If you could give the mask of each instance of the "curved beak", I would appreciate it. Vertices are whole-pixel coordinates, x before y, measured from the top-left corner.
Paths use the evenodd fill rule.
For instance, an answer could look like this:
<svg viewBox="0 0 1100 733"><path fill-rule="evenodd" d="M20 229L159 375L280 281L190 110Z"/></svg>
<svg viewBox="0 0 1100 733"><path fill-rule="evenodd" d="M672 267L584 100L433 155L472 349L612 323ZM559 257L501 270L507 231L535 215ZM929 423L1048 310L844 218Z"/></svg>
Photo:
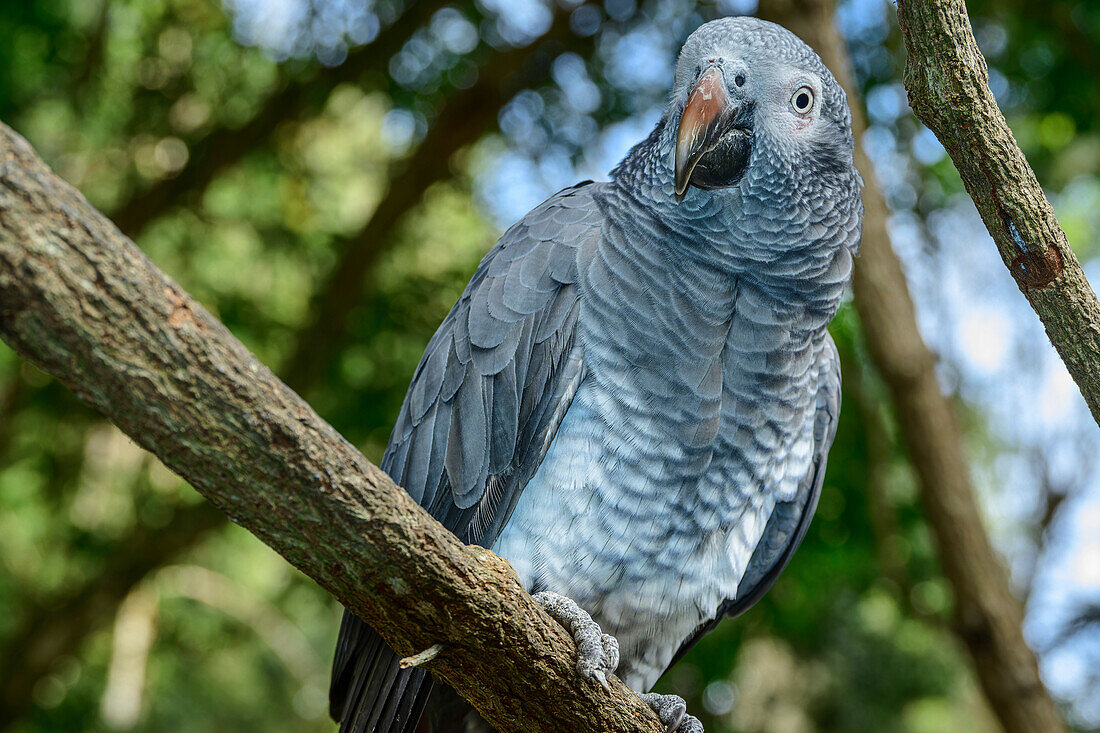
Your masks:
<svg viewBox="0 0 1100 733"><path fill-rule="evenodd" d="M717 145L722 137L729 129L729 123L737 112L737 106L731 103L722 72L717 66L711 66L702 75L689 96L680 120L675 150L674 182L677 202L682 201L690 182L693 170L703 156Z"/></svg>

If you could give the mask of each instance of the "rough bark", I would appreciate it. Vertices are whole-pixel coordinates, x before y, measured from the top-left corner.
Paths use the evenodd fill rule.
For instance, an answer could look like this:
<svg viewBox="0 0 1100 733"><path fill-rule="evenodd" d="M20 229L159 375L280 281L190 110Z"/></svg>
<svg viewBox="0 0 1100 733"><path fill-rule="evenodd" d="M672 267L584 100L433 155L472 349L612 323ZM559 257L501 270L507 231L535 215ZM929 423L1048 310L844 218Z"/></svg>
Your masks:
<svg viewBox="0 0 1100 733"><path fill-rule="evenodd" d="M324 366L348 338L348 313L362 299L369 284L368 270L396 243L395 228L431 184L450 176L449 160L460 149L478 138L494 125L500 108L521 86L540 83L548 74L550 63L575 38L562 21L566 15L559 9L558 21L542 40L523 48L500 52L486 59L478 82L468 89L455 91L445 102L431 129L409 158L396 163L387 192L362 232L339 244L340 256L313 306L317 314L296 334L294 348L280 376L296 390L306 395L324 371ZM34 650L32 664L0 664L0 690L10 694L0 693L0 731L22 716L33 702L29 695L21 694L51 670L58 657L76 652L86 635L108 623L124 598L144 577L206 537L208 519L220 525L225 516L202 506L179 509L174 528L187 538L169 552L167 546L157 547L134 562L132 547L140 544L143 527L120 539L104 564L103 576L89 579L65 601L32 610L12 637L14 642L0 649L0 660L24 657L25 650ZM272 125L279 108L268 103L250 126ZM201 189L213 171L200 167L191 181ZM223 132L212 136L214 146L230 145L236 134ZM319 86L327 90L337 79L326 77ZM0 428L0 453L6 433ZM174 198L165 197L159 202L167 206ZM424 19L405 16L410 24Z"/></svg>
<svg viewBox="0 0 1100 733"><path fill-rule="evenodd" d="M898 17L907 50L905 83L914 112L937 136L949 154L1013 278L1041 320L1050 338L1084 397L1095 420L1100 424L1100 306L1033 172L1022 153L988 86L988 69L974 37L963 0L897 0Z"/></svg>
<svg viewBox="0 0 1100 733"><path fill-rule="evenodd" d="M771 0L761 3L761 12L790 28L815 48L848 93L857 143L856 163L865 180L862 252L855 268L853 286L856 306L869 351L890 392L908 452L918 476L923 505L938 546L943 570L955 593L954 627L969 653L985 695L1007 733L1041 733L1066 731L1056 708L1040 678L1037 662L1022 634L1022 607L1011 591L1006 570L989 542L973 487L961 431L950 400L940 390L934 370L935 358L920 336L912 300L900 262L891 245L886 226L887 208L876 183L873 170L858 141L867 126L844 43L833 23L833 3L829 0Z"/></svg>
<svg viewBox="0 0 1100 733"><path fill-rule="evenodd" d="M640 699L615 679L610 693L578 676L570 637L525 594L509 565L490 552L460 543L250 354L218 321L169 279L74 189L55 177L22 138L0 124L0 335L17 353L52 374L193 485L204 496L373 625L399 653L409 654L440 642L445 651L427 666L471 701L485 717L502 731L659 731L661 725Z"/></svg>

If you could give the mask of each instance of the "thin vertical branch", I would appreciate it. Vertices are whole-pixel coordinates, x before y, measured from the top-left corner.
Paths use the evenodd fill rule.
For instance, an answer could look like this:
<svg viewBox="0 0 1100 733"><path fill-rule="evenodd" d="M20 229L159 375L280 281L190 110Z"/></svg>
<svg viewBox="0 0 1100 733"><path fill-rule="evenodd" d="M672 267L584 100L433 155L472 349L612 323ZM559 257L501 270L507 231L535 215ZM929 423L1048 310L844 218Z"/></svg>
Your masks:
<svg viewBox="0 0 1100 733"><path fill-rule="evenodd" d="M1041 320L1048 335L1088 404L1094 419L1100 424L1100 305L1042 189L1005 120L988 85L988 69L975 39L963 0L897 0L898 18L907 50L905 83L915 115L933 131L948 152L1014 280Z"/></svg>
<svg viewBox="0 0 1100 733"><path fill-rule="evenodd" d="M1022 604L1012 595L1006 570L989 541L977 501L960 428L950 400L941 391L934 371L935 357L924 342L917 325L914 306L900 262L891 245L886 225L888 211L876 184L873 167L858 143L855 161L866 182L862 251L853 276L855 303L871 356L890 392L909 455L918 476L924 510L937 543L943 570L955 593L954 628L970 654L984 693L1007 733L1063 733L1066 727L1039 676L1037 660L1022 635ZM833 22L834 4L829 0L770 0L761 4L763 12L789 27L815 48L846 90L853 113L853 127L857 143L867 126L845 46Z"/></svg>

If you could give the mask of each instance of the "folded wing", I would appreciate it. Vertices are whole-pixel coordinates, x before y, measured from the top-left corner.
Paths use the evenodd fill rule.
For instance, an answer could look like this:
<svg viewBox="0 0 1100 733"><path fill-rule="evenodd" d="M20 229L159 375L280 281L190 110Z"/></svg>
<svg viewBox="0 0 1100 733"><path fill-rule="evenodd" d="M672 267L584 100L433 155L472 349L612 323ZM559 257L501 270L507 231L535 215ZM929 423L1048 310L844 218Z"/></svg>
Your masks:
<svg viewBox="0 0 1100 733"><path fill-rule="evenodd" d="M558 193L506 232L494 249L485 257L462 296L431 339L417 369L400 412L381 467L435 517L463 540L491 547L508 518L520 493L542 460L583 376L583 361L574 334L579 305L576 285L578 248L599 235L602 218L591 195L596 183L586 182ZM330 711L345 733L413 730L432 686L430 678L421 670L400 671L395 653L368 627L352 614L345 613L337 647L330 692Z"/></svg>

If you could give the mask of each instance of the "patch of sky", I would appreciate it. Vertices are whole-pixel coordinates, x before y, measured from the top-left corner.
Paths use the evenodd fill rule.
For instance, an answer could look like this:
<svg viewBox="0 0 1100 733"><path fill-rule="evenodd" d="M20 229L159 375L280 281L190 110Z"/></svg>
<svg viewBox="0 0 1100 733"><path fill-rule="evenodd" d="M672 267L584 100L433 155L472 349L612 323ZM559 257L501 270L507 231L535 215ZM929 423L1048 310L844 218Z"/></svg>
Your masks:
<svg viewBox="0 0 1100 733"><path fill-rule="evenodd" d="M619 89L625 90L660 89L664 90L668 88L674 73L675 53L667 37L656 28L647 24L629 31L619 36L606 46L608 55L606 73L609 82Z"/></svg>
<svg viewBox="0 0 1100 733"><path fill-rule="evenodd" d="M718 10L721 15L750 15L756 13L759 4L757 0L719 0L717 4Z"/></svg>
<svg viewBox="0 0 1100 733"><path fill-rule="evenodd" d="M384 141L393 155L403 154L414 140L417 126L414 114L406 109L396 108L387 113L384 118L381 133Z"/></svg>
<svg viewBox="0 0 1100 733"><path fill-rule="evenodd" d="M924 126L920 126L910 141L910 151L917 162L925 166L931 166L943 159L947 153L933 132Z"/></svg>
<svg viewBox="0 0 1100 733"><path fill-rule="evenodd" d="M234 35L241 44L261 47L276 59L297 58L313 55L325 65L337 65L345 59L348 45L361 45L371 42L378 35L381 24L378 13L374 12L374 3L351 0L327 0L317 9L304 0L225 0L225 7L232 19Z"/></svg>
<svg viewBox="0 0 1100 733"><path fill-rule="evenodd" d="M894 123L902 116L908 113L906 92L900 83L874 85L867 93L865 101L869 118L874 123L885 125Z"/></svg>
<svg viewBox="0 0 1100 733"><path fill-rule="evenodd" d="M588 75L585 62L581 57L573 53L566 53L559 56L552 64L552 77L563 92L563 98L572 110L584 116L597 110L601 100L600 90Z"/></svg>
<svg viewBox="0 0 1100 733"><path fill-rule="evenodd" d="M443 48L453 54L459 55L468 53L476 47L479 39L477 28L461 12L454 8L448 7L440 10L433 16L430 26L432 34Z"/></svg>
<svg viewBox="0 0 1100 733"><path fill-rule="evenodd" d="M546 143L546 133L542 125L542 116L545 110L545 104L542 96L539 92L531 90L523 90L507 103L498 116L499 125L501 130L513 146L526 152L533 152L542 149Z"/></svg>
<svg viewBox="0 0 1100 733"><path fill-rule="evenodd" d="M842 33L849 41L856 40L862 43L877 44L883 43L889 35L890 27L887 4L880 0L845 0L837 6L836 18Z"/></svg>
<svg viewBox="0 0 1100 733"><path fill-rule="evenodd" d="M525 46L549 30L552 20L552 12L548 4L539 0L478 0L478 4L485 14L495 18L494 28L502 40L512 46Z"/></svg>
<svg viewBox="0 0 1100 733"><path fill-rule="evenodd" d="M1010 85L1005 75L996 68L989 68L989 87L998 103L1003 106L1009 102L1008 97L1010 90Z"/></svg>

